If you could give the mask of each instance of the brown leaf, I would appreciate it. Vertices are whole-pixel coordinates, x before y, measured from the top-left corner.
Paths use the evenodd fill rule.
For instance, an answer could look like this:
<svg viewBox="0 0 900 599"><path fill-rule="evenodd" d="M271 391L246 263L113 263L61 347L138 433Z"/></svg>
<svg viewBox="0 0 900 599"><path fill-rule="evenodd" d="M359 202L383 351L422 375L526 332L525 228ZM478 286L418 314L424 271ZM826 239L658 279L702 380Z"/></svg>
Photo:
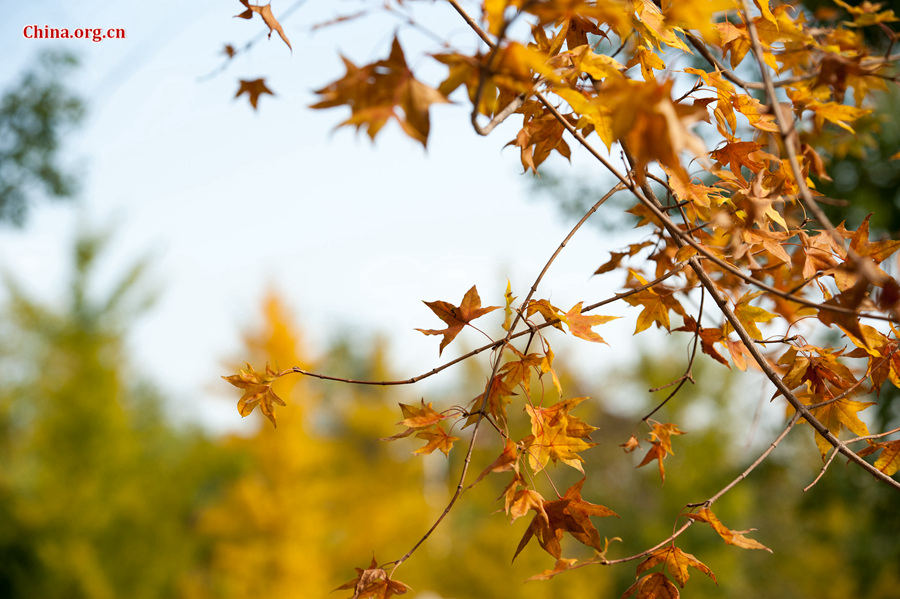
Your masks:
<svg viewBox="0 0 900 599"><path fill-rule="evenodd" d="M270 40L273 30L277 32L286 45L292 50L291 45L281 25L275 17L271 8L271 3L262 6L250 5L248 0L238 0L245 6L246 10L235 16L236 18L251 19L254 13L259 14L269 30L268 37Z"/></svg>
<svg viewBox="0 0 900 599"><path fill-rule="evenodd" d="M689 577L688 567L692 567L707 575L715 582L716 578L710 568L698 560L694 555L684 552L672 544L655 551L643 562L637 568L637 574L639 575L663 562L667 570L674 580L683 588Z"/></svg>
<svg viewBox="0 0 900 599"><path fill-rule="evenodd" d="M448 326L444 329L436 330L415 329L427 335L443 335L439 348L439 354L453 340L466 324L481 316L499 308L498 306L481 307L481 301L474 284L465 295L458 307L444 301L423 302Z"/></svg>
<svg viewBox="0 0 900 599"><path fill-rule="evenodd" d="M585 479L581 479L566 491L565 495L560 499L552 501L543 501L541 508L533 507L536 513L517 548L513 560L521 552L533 536L537 536L539 543L543 549L558 560L561 556L560 541L566 531L580 542L599 551L603 551L605 547L589 517L601 517L618 516L615 512L604 506L590 503L582 499L581 492Z"/></svg>
<svg viewBox="0 0 900 599"><path fill-rule="evenodd" d="M771 552L773 551L755 540L745 536L741 533L748 531L733 531L726 527L708 508L704 507L697 513L684 514L690 519L707 523L718 533L726 543L747 549L760 549Z"/></svg>
<svg viewBox="0 0 900 599"><path fill-rule="evenodd" d="M401 582L390 579L386 571L378 567L374 556L368 568L355 568L358 576L333 590L353 589L353 594L350 599L388 599L393 595L401 595L409 591L410 587Z"/></svg>
<svg viewBox="0 0 900 599"><path fill-rule="evenodd" d="M504 449L495 461L485 468L472 484L473 485L481 481L486 476L491 473L508 471L517 469L518 455L518 450L515 442L507 437Z"/></svg>
<svg viewBox="0 0 900 599"><path fill-rule="evenodd" d="M662 573L656 572L645 576L639 579L630 587L625 592L622 596L623 599L635 594L635 599L679 599L680 595L677 587Z"/></svg>
<svg viewBox="0 0 900 599"><path fill-rule="evenodd" d="M428 109L431 104L448 102L442 93L416 80L408 66L399 40L395 36L389 58L359 67L344 57L343 61L347 72L344 77L315 92L321 96L320 101L312 105L312 108L327 108L345 105L351 108L351 117L338 126L352 125L358 129L365 128L368 135L373 139L389 119L395 119L407 135L426 145L430 127ZM398 107L402 110L402 115L396 111Z"/></svg>
<svg viewBox="0 0 900 599"><path fill-rule="evenodd" d="M669 423L664 424L656 423L652 423L652 430L649 434L648 440L652 446L637 467L639 468L657 460L660 475L663 482L665 481L665 472L663 461L667 456L674 453L671 446L671 435L679 435L684 434L676 425Z"/></svg>
<svg viewBox="0 0 900 599"><path fill-rule="evenodd" d="M240 85L238 90L234 97L236 98L245 93L248 95L251 106L255 109L257 109L257 105L260 95L265 94L275 95L266 85L263 77L255 80L239 80Z"/></svg>

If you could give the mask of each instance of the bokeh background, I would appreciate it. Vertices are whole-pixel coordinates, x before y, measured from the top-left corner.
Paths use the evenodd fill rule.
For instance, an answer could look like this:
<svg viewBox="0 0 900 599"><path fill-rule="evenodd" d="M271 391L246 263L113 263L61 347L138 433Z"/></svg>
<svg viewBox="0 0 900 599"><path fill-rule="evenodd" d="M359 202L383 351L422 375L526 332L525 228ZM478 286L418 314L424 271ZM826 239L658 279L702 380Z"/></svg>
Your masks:
<svg viewBox="0 0 900 599"><path fill-rule="evenodd" d="M487 377L486 364L465 366L410 389L380 390L293 379L277 383L289 406L280 410L278 430L236 413L234 392L219 378L242 363L292 365L358 378L408 377L438 364L435 341L412 330L434 324L421 299L457 300L475 282L485 303L500 304L507 279L523 293L573 221L575 211L603 192L604 178L585 160L553 164L539 182L522 176L515 151L500 147L516 133L511 123L486 140L471 133L464 103L432 109L432 139L427 151L389 127L374 145L346 130L332 132L342 115L308 110L316 89L341 73L339 51L360 62L385 53L396 30L408 49L429 49L430 40L390 15L319 30L312 25L358 9L360 3L281 2L293 53L276 40L259 39L262 24L235 19L240 3L0 2L4 16L0 31L0 312L0 598L318 597L353 577L353 567L401 556L444 508L462 456L412 456L415 443L378 441L395 432L396 402L466 403ZM598 427L585 497L614 508L623 518L599 526L621 554L642 550L668 535L683 504L706 497L732 478L767 444L785 417L759 377L700 362L691 386L662 413L690 434L678 438L664 486L651 468L636 470L618 447L658 398L646 391L681 374L688 338L631 340L634 312L616 305L622 319L603 328L611 347L558 342L563 384L571 396L589 395L584 419ZM822 465L809 431L800 431L722 502L716 513L733 528L753 527L775 555L726 547L709 530L691 529L682 545L711 566L722 584L692 578L686 597L896 597L900 582L900 520L897 497L839 461L808 494L801 491ZM547 582L524 582L553 561L533 546L508 563L527 522L509 523L496 499L507 480L496 474L468 492L439 531L398 574L421 597L616 597L633 581L633 567L581 569ZM878 231L898 234L900 166L887 158L900 149L897 94L887 95L857 136L834 139L835 181L822 191L850 202L831 210L855 225L870 211ZM590 275L630 233L631 223L608 210L569 246L546 280L542 292L559 306L610 295L623 281ZM97 42L24 39L24 26L125 28L126 39ZM445 6L409 8L456 44L474 43ZM263 77L277 95L262 97L257 112L235 94L238 78ZM898 426L898 402L885 390L880 407L865 414L873 427ZM475 469L492 461L500 448L486 444L475 452ZM251 50L226 63L221 48L255 41ZM457 352L480 342L466 331ZM576 472L559 471L561 484L574 483Z"/></svg>

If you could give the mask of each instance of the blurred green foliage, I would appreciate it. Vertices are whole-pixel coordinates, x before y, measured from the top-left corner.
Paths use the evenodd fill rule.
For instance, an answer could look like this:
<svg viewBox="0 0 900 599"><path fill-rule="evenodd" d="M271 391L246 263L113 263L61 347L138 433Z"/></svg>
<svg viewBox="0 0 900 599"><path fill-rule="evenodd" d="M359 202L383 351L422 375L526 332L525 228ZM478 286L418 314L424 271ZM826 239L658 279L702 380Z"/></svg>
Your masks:
<svg viewBox="0 0 900 599"><path fill-rule="evenodd" d="M408 392L283 379L277 392L290 403L280 413L277 431L266 424L249 436L207 437L198 430L172 424L162 413L163 397L128 361L125 334L148 300L140 265L126 272L112 291L97 295L91 279L102 259L103 237L82 236L73 254L73 277L65 306L48 306L31 298L11 280L0 324L0 464L0 596L14 598L182 597L195 599L264 596L274 599L321 596L353 576L352 567L402 556L440 512L462 464L462 454L413 456L418 440L378 441L395 432L396 401L417 401ZM812 491L800 492L822 466L809 429L800 428L759 470L716 504L716 512L731 528L759 528L754 535L776 554L727 547L707 526L694 525L677 543L713 568L721 586L697 574L685 590L688 597L895 597L900 580L900 517L894 492L838 461ZM754 426L744 420L755 408L739 380L720 365L698 360L694 373L700 384L686 387L656 418L677 422L688 434L677 437L664 486L654 467L634 469L643 452L625 456L619 446L630 434L645 435L638 418L659 400L645 390L679 376L685 356L677 346L661 352L658 347L631 367L587 380L561 372L566 396L593 395L578 414L597 427L597 447L587 452L585 498L614 508L622 517L597 520L601 535L624 539L611 545L610 558L644 550L670 534L685 503L704 499L741 472L783 424L764 418ZM422 597L615 597L631 584L636 564L579 569L545 582L525 582L528 577L552 567L552 560L535 545L509 563L530 516L510 524L497 499L511 474L493 474L468 492L431 539L396 574ZM283 305L273 296L264 305L262 325L248 335L244 355L256 363L293 364L375 378L392 376L385 346L346 338L315 358ZM476 449L472 468L477 474L502 449L495 439ZM561 489L579 480L577 471L562 465L551 471ZM486 374L469 371L458 389L472 389ZM460 391L451 393L436 405L458 404ZM563 552L576 557L583 548L570 542ZM553 490L539 479L541 493L552 498Z"/></svg>
<svg viewBox="0 0 900 599"><path fill-rule="evenodd" d="M11 280L7 280L7 299L0 324L0 495L0 596L12 598L145 598L174 596L185 565L197 559L204 541L188 532L197 508L240 463L229 452L190 428L174 427L163 414L160 392L136 373L128 359L124 335L136 315L148 304L139 265L127 272L109 293L98 295L92 284L104 243L101 236L80 236L73 257L73 276L64 306L46 305L34 299Z"/></svg>
<svg viewBox="0 0 900 599"><path fill-rule="evenodd" d="M0 219L20 226L25 220L30 202L36 197L64 198L72 196L76 188L76 176L67 172L60 164L60 151L64 135L82 120L84 113L84 103L65 86L65 77L78 64L73 54L47 51L39 55L35 64L7 87L0 97Z"/></svg>

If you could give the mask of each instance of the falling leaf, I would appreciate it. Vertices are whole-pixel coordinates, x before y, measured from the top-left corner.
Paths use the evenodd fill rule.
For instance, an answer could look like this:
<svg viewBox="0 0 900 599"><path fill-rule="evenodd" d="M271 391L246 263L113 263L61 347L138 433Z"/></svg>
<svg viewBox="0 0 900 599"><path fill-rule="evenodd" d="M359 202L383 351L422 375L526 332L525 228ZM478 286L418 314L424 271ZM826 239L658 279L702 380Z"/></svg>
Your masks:
<svg viewBox="0 0 900 599"><path fill-rule="evenodd" d="M436 330L415 329L427 335L443 335L439 348L439 354L457 335L463 327L475 319L499 308L498 306L481 307L481 301L474 284L465 295L458 307L444 301L423 302L448 326L444 329Z"/></svg>
<svg viewBox="0 0 900 599"><path fill-rule="evenodd" d="M245 93L248 95L251 106L255 109L257 109L257 105L260 95L265 94L275 95L266 85L263 77L255 80L239 80L240 84L239 89L235 95L235 99Z"/></svg>
<svg viewBox="0 0 900 599"><path fill-rule="evenodd" d="M291 45L281 25L275 17L271 8L271 3L262 6L250 5L248 0L238 0L245 6L246 10L235 16L236 18L251 19L254 13L259 14L269 30L268 37L270 40L273 30L277 32L286 45L292 50Z"/></svg>

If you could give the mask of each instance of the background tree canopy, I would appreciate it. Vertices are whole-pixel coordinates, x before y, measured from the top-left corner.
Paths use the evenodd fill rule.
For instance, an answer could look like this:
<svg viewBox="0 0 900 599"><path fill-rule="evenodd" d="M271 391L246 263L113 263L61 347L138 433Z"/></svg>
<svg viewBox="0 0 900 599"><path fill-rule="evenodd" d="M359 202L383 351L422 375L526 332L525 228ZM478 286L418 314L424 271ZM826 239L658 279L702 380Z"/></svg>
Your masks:
<svg viewBox="0 0 900 599"><path fill-rule="evenodd" d="M81 100L65 86L65 78L68 72L78 64L74 54L59 52L45 52L39 56L36 64L5 89L0 100L0 218L21 226L26 218L29 201L36 197L65 198L72 196L76 188L76 178L60 164L60 151L64 135L81 121L84 115L84 106Z"/></svg>

